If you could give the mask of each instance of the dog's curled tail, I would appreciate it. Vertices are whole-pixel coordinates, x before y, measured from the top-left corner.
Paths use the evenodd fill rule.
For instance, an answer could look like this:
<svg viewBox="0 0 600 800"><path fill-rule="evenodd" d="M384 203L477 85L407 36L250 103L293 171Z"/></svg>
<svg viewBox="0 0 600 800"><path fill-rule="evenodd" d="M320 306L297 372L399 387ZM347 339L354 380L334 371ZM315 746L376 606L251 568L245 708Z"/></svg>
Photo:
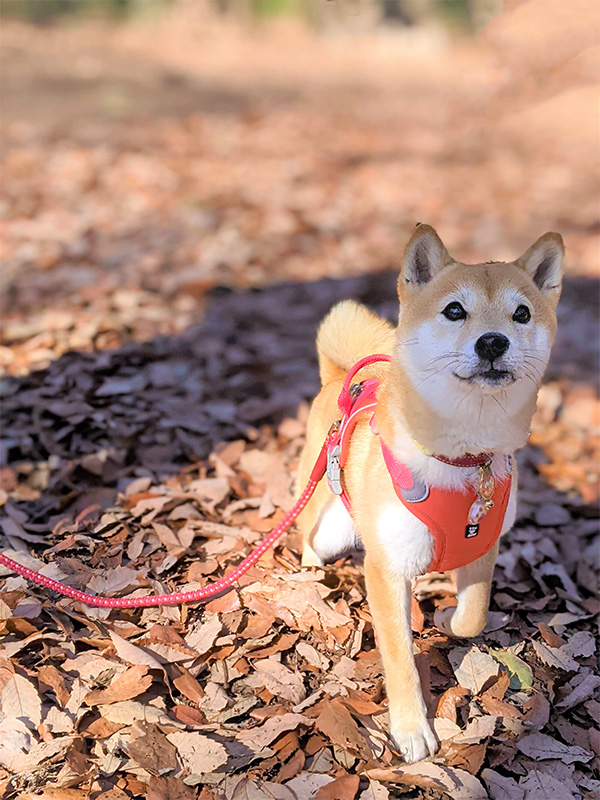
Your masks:
<svg viewBox="0 0 600 800"><path fill-rule="evenodd" d="M322 322L317 335L317 346L319 361L320 378L323 386L334 380L341 380L354 364L363 357L375 353L392 354L395 328L390 323L357 302L348 300L336 304Z"/></svg>

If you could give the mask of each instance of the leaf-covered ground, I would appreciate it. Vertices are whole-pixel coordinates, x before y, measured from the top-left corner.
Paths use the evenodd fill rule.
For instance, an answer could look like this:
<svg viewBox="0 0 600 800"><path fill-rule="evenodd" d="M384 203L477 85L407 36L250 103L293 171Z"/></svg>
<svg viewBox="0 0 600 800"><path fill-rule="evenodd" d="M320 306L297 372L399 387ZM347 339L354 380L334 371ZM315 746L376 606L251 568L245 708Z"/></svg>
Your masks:
<svg viewBox="0 0 600 800"><path fill-rule="evenodd" d="M321 570L300 571L298 535L293 531L230 592L204 605L119 612L87 609L2 574L0 586L0 788L6 798L62 800L222 800L384 800L395 797L464 800L590 800L599 793L598 685L594 625L598 610L598 517L597 282L593 277L593 176L558 169L553 159L567 140L579 142L569 168L575 171L585 162L585 125L542 141L496 111L507 96L534 128L548 98L534 79L541 62L521 58L530 82L503 83L488 57L469 43L446 43L441 55L424 58L413 38L399 70L379 42L349 55L302 39L303 68L289 66L280 39L252 47L229 31L199 54L186 46L182 28L147 31L38 31L8 24L3 34L13 66L5 89L4 246L6 265L2 397L4 431L0 521L6 552L50 575L98 593L123 595L203 586L229 571L290 508L307 407L317 387L314 336L318 321L335 300L355 296L393 318L395 270L402 238L418 218L452 231L455 252L466 259L509 257L548 227L564 232L570 255L557 339L529 445L519 456L521 495L517 524L501 545L487 630L473 642L451 640L431 626L435 608L455 602L451 576L430 575L416 581L412 617L417 661L441 748L436 758L407 768L390 748L381 666L364 590L360 552ZM479 109L488 129L459 126L457 110ZM45 114L33 102L23 110L23 85L45 97ZM495 35L500 47L511 43L511 16ZM568 72L585 76L581 43ZM476 65L479 77L466 88L459 76ZM492 120L499 139L487 150ZM539 105L526 106L522 84ZM84 64L77 84L73 63Z"/></svg>

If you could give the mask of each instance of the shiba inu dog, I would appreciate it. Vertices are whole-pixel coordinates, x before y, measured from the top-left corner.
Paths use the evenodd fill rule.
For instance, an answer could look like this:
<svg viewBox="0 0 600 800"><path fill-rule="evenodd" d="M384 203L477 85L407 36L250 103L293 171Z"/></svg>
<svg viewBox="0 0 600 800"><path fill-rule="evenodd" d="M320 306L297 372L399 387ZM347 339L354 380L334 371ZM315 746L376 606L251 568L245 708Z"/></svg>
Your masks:
<svg viewBox="0 0 600 800"><path fill-rule="evenodd" d="M327 436L334 443L340 429L338 399L348 371L363 357L383 353L388 360L365 364L357 373L345 403L368 387L374 398L366 413L350 412L354 427L341 473L338 451L329 451L329 487L322 481L299 519L303 537L303 566L319 565L359 542L364 546L367 595L385 671L392 738L408 763L436 753L437 743L428 719L413 656L410 620L410 579L433 568L457 568L457 606L436 613L435 624L449 635L468 638L480 634L486 623L492 575L498 548L497 537L512 527L516 511L517 477L512 453L526 443L537 394L556 332L555 309L560 295L564 247L560 234L546 233L515 262L466 265L452 259L433 227L418 224L407 246L398 283L400 308L397 328L352 300L337 304L321 324L317 340L322 388L310 411L306 443L299 469L299 483L303 487ZM467 552L488 519L488 539L471 560Z"/></svg>

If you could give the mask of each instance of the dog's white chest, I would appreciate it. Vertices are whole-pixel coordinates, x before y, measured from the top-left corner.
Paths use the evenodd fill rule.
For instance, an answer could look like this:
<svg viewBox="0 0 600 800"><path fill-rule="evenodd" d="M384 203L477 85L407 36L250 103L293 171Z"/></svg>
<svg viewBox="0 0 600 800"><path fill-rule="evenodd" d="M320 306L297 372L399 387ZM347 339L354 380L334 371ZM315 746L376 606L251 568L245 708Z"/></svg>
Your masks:
<svg viewBox="0 0 600 800"><path fill-rule="evenodd" d="M433 537L425 525L400 503L396 503L386 507L380 512L377 525L377 538L385 553L387 566L390 571L410 577L416 576L423 573L431 562L434 550L434 541Z"/></svg>

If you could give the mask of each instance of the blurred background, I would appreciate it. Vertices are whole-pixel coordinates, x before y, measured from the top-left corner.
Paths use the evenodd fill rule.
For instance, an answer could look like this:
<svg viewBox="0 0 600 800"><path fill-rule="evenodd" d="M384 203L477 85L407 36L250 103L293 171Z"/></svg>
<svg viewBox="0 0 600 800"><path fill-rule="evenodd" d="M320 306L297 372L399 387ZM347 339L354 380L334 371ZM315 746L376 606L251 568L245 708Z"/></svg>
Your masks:
<svg viewBox="0 0 600 800"><path fill-rule="evenodd" d="M204 298L216 285L244 289L277 283L374 274L398 268L402 248L417 221L434 225L455 257L467 261L514 259L546 230L560 231L567 244L569 277L587 278L562 316L563 378L576 378L578 459L597 420L596 377L599 178L598 155L599 5L591 0L308 0L2 0L2 200L3 314L0 365L7 375L24 376L45 367L66 352L100 350L179 333L204 317ZM568 389L550 389L548 420L561 410ZM586 471L596 480L598 471L586 450ZM569 371L569 356L587 367Z"/></svg>

